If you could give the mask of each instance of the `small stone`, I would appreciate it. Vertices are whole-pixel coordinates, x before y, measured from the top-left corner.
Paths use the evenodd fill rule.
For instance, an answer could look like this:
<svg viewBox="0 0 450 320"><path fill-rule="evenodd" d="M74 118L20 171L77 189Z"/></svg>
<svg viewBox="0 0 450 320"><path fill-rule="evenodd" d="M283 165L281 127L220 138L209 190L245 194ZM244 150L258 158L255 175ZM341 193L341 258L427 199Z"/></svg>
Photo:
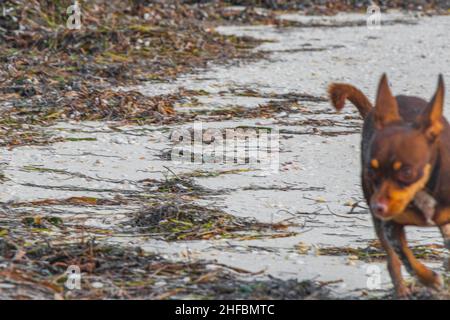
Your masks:
<svg viewBox="0 0 450 320"><path fill-rule="evenodd" d="M155 286L158 287L162 287L168 284L167 283L166 281L159 281L155 283Z"/></svg>
<svg viewBox="0 0 450 320"><path fill-rule="evenodd" d="M103 283L99 282L94 282L90 285L94 288L97 289L103 288L104 284L103 286Z"/></svg>

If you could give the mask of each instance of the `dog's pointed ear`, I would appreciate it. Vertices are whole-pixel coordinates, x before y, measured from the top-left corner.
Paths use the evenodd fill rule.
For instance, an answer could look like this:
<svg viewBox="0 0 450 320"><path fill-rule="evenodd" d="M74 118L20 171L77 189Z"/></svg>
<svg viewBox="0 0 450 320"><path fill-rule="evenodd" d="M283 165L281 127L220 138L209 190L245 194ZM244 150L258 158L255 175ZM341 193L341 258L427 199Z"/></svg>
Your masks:
<svg viewBox="0 0 450 320"><path fill-rule="evenodd" d="M443 128L443 113L444 99L445 87L443 77L441 73L439 76L437 89L433 97L421 117L421 125L427 138L432 141L442 132Z"/></svg>
<svg viewBox="0 0 450 320"><path fill-rule="evenodd" d="M401 118L398 109L398 105L396 100L394 96L393 96L389 87L388 80L386 74L383 74L381 78L379 83L375 106L374 117L375 125L377 129L381 129L387 125L391 123L401 121Z"/></svg>

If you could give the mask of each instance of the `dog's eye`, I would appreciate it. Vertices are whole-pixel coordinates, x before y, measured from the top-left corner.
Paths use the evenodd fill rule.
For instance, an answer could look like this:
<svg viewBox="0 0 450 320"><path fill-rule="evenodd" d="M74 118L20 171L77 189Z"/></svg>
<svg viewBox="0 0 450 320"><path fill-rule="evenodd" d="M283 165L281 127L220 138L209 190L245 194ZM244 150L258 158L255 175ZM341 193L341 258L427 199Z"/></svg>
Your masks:
<svg viewBox="0 0 450 320"><path fill-rule="evenodd" d="M398 180L402 183L407 184L409 184L413 182L415 178L414 172L412 168L408 166L404 166L399 172L397 176Z"/></svg>

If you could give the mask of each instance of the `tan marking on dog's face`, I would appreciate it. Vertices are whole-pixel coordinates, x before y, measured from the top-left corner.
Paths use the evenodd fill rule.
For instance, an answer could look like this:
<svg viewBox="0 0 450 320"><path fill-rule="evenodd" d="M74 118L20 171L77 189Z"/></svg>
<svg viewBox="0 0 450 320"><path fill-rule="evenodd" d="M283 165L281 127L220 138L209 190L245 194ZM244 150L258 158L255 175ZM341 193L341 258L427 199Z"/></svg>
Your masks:
<svg viewBox="0 0 450 320"><path fill-rule="evenodd" d="M402 167L402 163L399 161L395 161L393 165L393 169L397 171Z"/></svg>
<svg viewBox="0 0 450 320"><path fill-rule="evenodd" d="M373 169L378 169L379 167L379 161L376 159L372 159L370 163Z"/></svg>
<svg viewBox="0 0 450 320"><path fill-rule="evenodd" d="M422 177L415 182L407 186L399 186L397 182L395 182L391 179L383 181L380 186L375 192L372 196L372 201L377 201L377 199L386 199L388 206L388 212L383 216L378 217L384 220L389 220L402 213L410 202L412 201L417 192L423 189L430 178L431 166L432 165L428 164L424 168Z"/></svg>

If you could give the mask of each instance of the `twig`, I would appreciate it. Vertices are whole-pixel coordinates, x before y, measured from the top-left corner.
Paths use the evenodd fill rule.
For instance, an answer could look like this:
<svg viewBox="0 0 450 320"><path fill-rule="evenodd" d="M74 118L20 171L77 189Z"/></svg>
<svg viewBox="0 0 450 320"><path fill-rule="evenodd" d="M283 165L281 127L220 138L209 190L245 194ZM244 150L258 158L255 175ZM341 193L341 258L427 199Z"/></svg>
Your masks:
<svg viewBox="0 0 450 320"><path fill-rule="evenodd" d="M357 217L347 216L338 214L334 212L330 209L328 205L326 205L327 208L330 213L335 216L343 218L353 218L358 219L362 221L363 221L367 220L359 217Z"/></svg>

